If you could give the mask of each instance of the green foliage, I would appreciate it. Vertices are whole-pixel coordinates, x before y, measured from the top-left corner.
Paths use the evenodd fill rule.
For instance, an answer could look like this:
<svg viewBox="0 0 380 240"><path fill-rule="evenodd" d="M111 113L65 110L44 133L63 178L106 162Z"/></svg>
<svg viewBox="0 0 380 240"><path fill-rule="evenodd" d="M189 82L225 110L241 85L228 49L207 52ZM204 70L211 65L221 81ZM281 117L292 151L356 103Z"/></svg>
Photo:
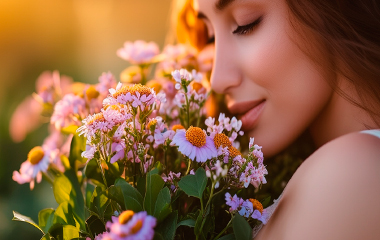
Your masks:
<svg viewBox="0 0 380 240"><path fill-rule="evenodd" d="M233 228L236 239L243 240L251 240L252 238L252 229L251 227L244 217L243 217L239 214L235 214L234 218L233 219Z"/></svg>
<svg viewBox="0 0 380 240"><path fill-rule="evenodd" d="M144 200L144 208L150 216L154 214L157 198L161 190L164 185L164 181L163 181L162 177L157 174L148 173L147 175L146 186L146 192Z"/></svg>
<svg viewBox="0 0 380 240"><path fill-rule="evenodd" d="M143 198L138 190L133 187L123 179L119 178L115 181L115 185L110 187L108 190L108 196L112 199L114 200L121 205L124 210L131 210L135 212L138 212L143 210Z"/></svg>
<svg viewBox="0 0 380 240"><path fill-rule="evenodd" d="M40 231L44 233L44 232L32 219L17 212L13 211L13 214L14 216L12 220L24 222L28 223L39 229Z"/></svg>
<svg viewBox="0 0 380 240"><path fill-rule="evenodd" d="M164 219L165 219L167 215L171 213L172 209L170 204L171 202L171 198L170 191L167 187L163 187L165 188L161 189L157 197L157 199L155 203L155 206L153 216L156 217L157 221L160 222Z"/></svg>
<svg viewBox="0 0 380 240"><path fill-rule="evenodd" d="M207 177L204 168L200 168L196 171L195 175L189 175L182 177L180 181L178 183L179 186L187 195L199 198L200 200L202 197L202 195L206 187L207 183Z"/></svg>
<svg viewBox="0 0 380 240"><path fill-rule="evenodd" d="M177 226L178 212L175 211L168 215L168 217L156 227L157 234L158 232L163 238L161 239L168 240L172 240L174 239Z"/></svg>
<svg viewBox="0 0 380 240"><path fill-rule="evenodd" d="M48 231L53 224L54 220L54 216L55 210L51 208L47 208L49 209L44 209L40 211L38 216L39 224L38 224L45 233L48 232Z"/></svg>
<svg viewBox="0 0 380 240"><path fill-rule="evenodd" d="M81 153L85 150L86 142L86 138L85 140L84 136L78 136L78 134L74 134L73 137L70 148L70 151L69 160L71 168L77 169L76 168L76 161L78 161L82 163L85 163L86 161L81 155Z"/></svg>

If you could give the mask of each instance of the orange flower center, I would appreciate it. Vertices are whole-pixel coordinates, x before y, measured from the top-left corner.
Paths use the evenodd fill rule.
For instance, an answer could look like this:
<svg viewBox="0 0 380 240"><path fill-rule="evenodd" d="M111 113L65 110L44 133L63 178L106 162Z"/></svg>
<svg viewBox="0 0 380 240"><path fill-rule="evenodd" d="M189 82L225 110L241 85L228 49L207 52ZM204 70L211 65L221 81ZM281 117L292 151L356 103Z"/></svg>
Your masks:
<svg viewBox="0 0 380 240"><path fill-rule="evenodd" d="M155 126L157 124L157 120L155 119L151 119L153 120L150 120L147 126L149 130L151 127L151 126Z"/></svg>
<svg viewBox="0 0 380 240"><path fill-rule="evenodd" d="M122 212L119 217L119 223L121 224L125 224L133 217L134 213L134 212L130 210L125 210L127 211Z"/></svg>
<svg viewBox="0 0 380 240"><path fill-rule="evenodd" d="M131 228L131 232L132 234L136 234L142 227L143 223L142 220L138 220L135 225Z"/></svg>
<svg viewBox="0 0 380 240"><path fill-rule="evenodd" d="M234 147L232 146L229 148L228 148L230 156L233 158L234 158L239 155L242 155L240 151Z"/></svg>
<svg viewBox="0 0 380 240"><path fill-rule="evenodd" d="M75 82L71 84L71 92L76 95L78 96L82 96L83 98L83 93L85 86L85 84L79 82Z"/></svg>
<svg viewBox="0 0 380 240"><path fill-rule="evenodd" d="M194 81L193 83L192 81L192 87L198 94L199 92L203 87L204 86L200 83Z"/></svg>
<svg viewBox="0 0 380 240"><path fill-rule="evenodd" d="M176 131L180 129L186 129L180 124L176 124L178 125L173 125L172 128L172 130Z"/></svg>
<svg viewBox="0 0 380 240"><path fill-rule="evenodd" d="M224 147L222 148L228 147L229 153L232 158L237 157L235 156L241 155L240 151L234 147L233 148L232 144L227 136L223 133L217 133L214 138L214 144L217 149L221 146Z"/></svg>
<svg viewBox="0 0 380 240"><path fill-rule="evenodd" d="M158 93L162 88L162 86L159 81L155 80L152 80L148 82L147 85L148 87L153 88L156 93Z"/></svg>
<svg viewBox="0 0 380 240"><path fill-rule="evenodd" d="M87 88L86 93L86 95L89 100L94 99L96 99L99 95L99 93L94 86L89 86L91 87Z"/></svg>
<svg viewBox="0 0 380 240"><path fill-rule="evenodd" d="M136 92L139 92L141 96L143 95L147 95L151 94L151 88L147 86L139 84L134 84L136 85L129 85L123 86L112 95L115 98L119 97L118 96L127 94L128 92L132 94L130 95L136 95Z"/></svg>
<svg viewBox="0 0 380 240"><path fill-rule="evenodd" d="M95 122L101 122L103 121L104 123L105 119L103 115L103 113L98 113L96 114L91 118L87 124L90 125L94 123Z"/></svg>
<svg viewBox="0 0 380 240"><path fill-rule="evenodd" d="M223 148L228 147L228 148L232 146L232 145L228 137L223 133L217 133L214 138L214 141L215 147L218 149L221 145Z"/></svg>
<svg viewBox="0 0 380 240"><path fill-rule="evenodd" d="M250 198L249 200L253 205L253 209L254 209L258 210L262 215L263 210L263 206L258 200Z"/></svg>
<svg viewBox="0 0 380 240"><path fill-rule="evenodd" d="M151 92L152 88L149 87L144 85L138 84L137 84L133 86L134 92L139 92L140 94L141 95L145 95L147 96L152 93Z"/></svg>
<svg viewBox="0 0 380 240"><path fill-rule="evenodd" d="M186 139L193 145L197 147L201 147L205 145L206 143L206 135L201 128L197 127L193 127L191 126L186 132Z"/></svg>
<svg viewBox="0 0 380 240"><path fill-rule="evenodd" d="M132 95L134 93L132 89L132 86L128 85L124 86L123 86L112 95L115 98L119 97L118 96L127 94L129 91Z"/></svg>
<svg viewBox="0 0 380 240"><path fill-rule="evenodd" d="M32 148L28 154L28 160L31 164L35 165L39 163L43 158L44 156L44 152L42 147L38 146Z"/></svg>

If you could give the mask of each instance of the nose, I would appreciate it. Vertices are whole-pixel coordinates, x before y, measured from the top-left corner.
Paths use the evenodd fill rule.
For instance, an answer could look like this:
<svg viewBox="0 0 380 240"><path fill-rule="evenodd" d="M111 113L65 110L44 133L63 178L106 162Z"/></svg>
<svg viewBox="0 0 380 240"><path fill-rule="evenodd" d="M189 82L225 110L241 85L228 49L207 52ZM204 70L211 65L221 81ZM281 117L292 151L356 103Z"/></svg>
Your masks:
<svg viewBox="0 0 380 240"><path fill-rule="evenodd" d="M240 86L241 80L239 73L239 68L236 53L233 48L232 44L228 44L228 39L220 39L215 38L215 52L214 59L213 68L211 76L211 86L213 90L217 93L221 94L225 94L231 91L235 87Z"/></svg>

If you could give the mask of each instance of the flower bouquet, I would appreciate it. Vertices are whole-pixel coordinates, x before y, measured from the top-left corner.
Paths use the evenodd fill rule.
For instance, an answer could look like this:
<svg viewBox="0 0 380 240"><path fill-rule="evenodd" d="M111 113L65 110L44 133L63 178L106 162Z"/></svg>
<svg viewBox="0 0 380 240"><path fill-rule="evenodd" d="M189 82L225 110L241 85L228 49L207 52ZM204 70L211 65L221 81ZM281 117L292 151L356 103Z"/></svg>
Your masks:
<svg viewBox="0 0 380 240"><path fill-rule="evenodd" d="M59 206L55 209L50 208L39 211L38 223L14 211L14 220L28 222L42 231L42 239L105 239L109 240L152 239L252 239L252 227L266 222L266 207L270 199L254 199L262 184L266 183L265 177L267 173L261 148L251 138L244 155L237 138L245 134L240 130L242 121L220 114L218 119L207 117L207 101L210 91L207 77L210 73L212 58L205 58L205 54L185 45L166 46L161 54L156 43L136 42L125 42L125 46L117 51L117 55L133 64L122 72L118 85L112 73L105 73L99 77L99 83L93 85L65 80L56 72L43 74L37 81L37 93L33 93L34 101L41 105L37 113L50 117L50 134L42 145L31 149L26 160L21 166L20 170L13 173L13 179L21 184L29 183L31 188L43 178L52 184L53 194Z"/></svg>

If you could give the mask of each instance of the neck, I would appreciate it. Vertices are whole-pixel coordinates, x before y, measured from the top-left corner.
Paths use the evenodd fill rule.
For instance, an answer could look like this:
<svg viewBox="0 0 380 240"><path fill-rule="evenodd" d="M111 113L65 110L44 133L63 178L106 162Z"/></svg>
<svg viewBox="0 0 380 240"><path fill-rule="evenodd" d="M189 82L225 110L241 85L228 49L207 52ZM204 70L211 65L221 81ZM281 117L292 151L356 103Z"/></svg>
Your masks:
<svg viewBox="0 0 380 240"><path fill-rule="evenodd" d="M316 146L319 147L328 142L338 137L352 132L364 130L370 128L377 128L369 114L366 111L355 105L350 101L334 92L329 102L322 111L318 118L314 121L309 130ZM349 84L339 84L343 92L348 93L349 98L356 102L360 102L360 98L358 97L354 88ZM349 81L343 81L346 83Z"/></svg>

